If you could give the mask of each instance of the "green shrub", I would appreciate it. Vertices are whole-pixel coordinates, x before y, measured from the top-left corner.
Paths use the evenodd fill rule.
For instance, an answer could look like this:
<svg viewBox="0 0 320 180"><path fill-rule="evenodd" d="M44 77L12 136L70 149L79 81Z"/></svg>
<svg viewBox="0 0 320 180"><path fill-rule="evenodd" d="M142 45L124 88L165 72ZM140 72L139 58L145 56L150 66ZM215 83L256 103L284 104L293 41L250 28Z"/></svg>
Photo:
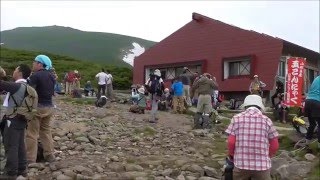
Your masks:
<svg viewBox="0 0 320 180"><path fill-rule="evenodd" d="M45 54L50 57L53 63L53 67L54 67L58 76L58 82L62 82L63 79L66 72L74 70L78 70L82 77L81 82L81 88L88 80L92 81L92 85L97 88L97 81L94 76L101 71L101 68L104 68L113 75L114 79L113 85L115 89L129 89L132 83L132 69L125 67L118 67L101 63L96 63L74 59L70 57L57 55L49 53L43 52L38 52L19 50L14 50L1 47L0 52L0 59L1 65L6 71L8 75L12 75L13 71L18 65L23 63L29 65L31 68L34 58L39 54Z"/></svg>

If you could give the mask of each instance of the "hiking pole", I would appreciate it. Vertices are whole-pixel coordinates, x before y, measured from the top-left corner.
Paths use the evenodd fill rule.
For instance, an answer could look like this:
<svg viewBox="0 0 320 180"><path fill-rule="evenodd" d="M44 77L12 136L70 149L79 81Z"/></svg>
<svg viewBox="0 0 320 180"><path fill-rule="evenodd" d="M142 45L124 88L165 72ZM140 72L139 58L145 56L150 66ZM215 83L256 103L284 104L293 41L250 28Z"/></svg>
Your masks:
<svg viewBox="0 0 320 180"><path fill-rule="evenodd" d="M307 144L306 144L303 146L295 150L291 151L292 153L296 153L301 151L308 147L308 144L311 144L315 142L316 141L318 140L313 140L313 141ZM296 148L301 142L302 141L306 140L304 139L299 140L295 145L294 148Z"/></svg>

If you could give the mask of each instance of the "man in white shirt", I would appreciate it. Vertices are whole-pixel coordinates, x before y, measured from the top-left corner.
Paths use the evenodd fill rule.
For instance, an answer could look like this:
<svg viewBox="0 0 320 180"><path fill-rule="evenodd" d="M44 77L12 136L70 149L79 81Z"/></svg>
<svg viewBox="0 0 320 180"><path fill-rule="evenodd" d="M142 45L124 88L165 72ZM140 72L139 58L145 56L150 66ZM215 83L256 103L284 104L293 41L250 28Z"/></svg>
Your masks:
<svg viewBox="0 0 320 180"><path fill-rule="evenodd" d="M104 95L106 95L105 91L106 89L106 85L108 80L108 76L105 72L104 68L102 68L101 71L102 72L100 72L95 76L98 80L98 97L102 96L101 95L101 89L102 91L102 95L106 96Z"/></svg>
<svg viewBox="0 0 320 180"><path fill-rule="evenodd" d="M107 95L108 98L111 99L113 98L113 87L112 83L113 81L113 77L108 71L107 73L108 79L106 83Z"/></svg>

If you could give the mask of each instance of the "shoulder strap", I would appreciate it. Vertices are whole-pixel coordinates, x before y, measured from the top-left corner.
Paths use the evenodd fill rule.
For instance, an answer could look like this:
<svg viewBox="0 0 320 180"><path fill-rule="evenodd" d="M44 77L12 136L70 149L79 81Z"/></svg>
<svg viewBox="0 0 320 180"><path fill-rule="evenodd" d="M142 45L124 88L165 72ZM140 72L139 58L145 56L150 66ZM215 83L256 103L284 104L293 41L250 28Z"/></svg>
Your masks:
<svg viewBox="0 0 320 180"><path fill-rule="evenodd" d="M33 111L32 110L31 106L28 105L27 101L25 101L25 104L29 112ZM26 94L28 90L28 86L26 85L25 84L26 88L26 89L24 97L26 97ZM28 91L28 93L29 93L29 92ZM23 103L23 102L22 101L22 103Z"/></svg>
<svg viewBox="0 0 320 180"><path fill-rule="evenodd" d="M142 96L137 102L138 104L140 101L141 100L144 98Z"/></svg>
<svg viewBox="0 0 320 180"><path fill-rule="evenodd" d="M23 98L20 105L19 106L13 95L10 95L10 96L14 102L16 106L15 108L15 112L17 108L22 106L23 101L25 101L25 104L29 112L33 111L32 110L30 105L28 105L28 104L24 99L26 98L28 89L27 90L28 86L28 85L24 83L22 83L20 84L25 86L24 98L23 96Z"/></svg>
<svg viewBox="0 0 320 180"><path fill-rule="evenodd" d="M18 104L14 97L15 93L13 94L10 93L10 99L11 97L14 102L16 106L16 107L20 107L22 104L23 100L26 96L27 91L27 87L26 83L21 83L21 87L23 84L25 87L24 98L22 100L20 105ZM17 93L19 91L18 89Z"/></svg>
<svg viewBox="0 0 320 180"><path fill-rule="evenodd" d="M18 106L18 104L13 96L13 95L10 94L10 98L12 99L16 106L17 108Z"/></svg>

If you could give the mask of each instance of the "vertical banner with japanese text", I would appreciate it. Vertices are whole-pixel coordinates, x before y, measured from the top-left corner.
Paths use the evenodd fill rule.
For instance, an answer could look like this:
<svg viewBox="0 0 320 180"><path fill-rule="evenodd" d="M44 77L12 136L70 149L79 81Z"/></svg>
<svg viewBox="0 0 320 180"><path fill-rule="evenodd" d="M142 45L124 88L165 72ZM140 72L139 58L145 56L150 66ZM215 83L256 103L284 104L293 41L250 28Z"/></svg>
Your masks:
<svg viewBox="0 0 320 180"><path fill-rule="evenodd" d="M306 58L296 57L289 57L287 60L287 65L286 84L286 93L285 104L290 107L295 106L300 106L301 104L303 91L304 71L304 67L306 62Z"/></svg>

